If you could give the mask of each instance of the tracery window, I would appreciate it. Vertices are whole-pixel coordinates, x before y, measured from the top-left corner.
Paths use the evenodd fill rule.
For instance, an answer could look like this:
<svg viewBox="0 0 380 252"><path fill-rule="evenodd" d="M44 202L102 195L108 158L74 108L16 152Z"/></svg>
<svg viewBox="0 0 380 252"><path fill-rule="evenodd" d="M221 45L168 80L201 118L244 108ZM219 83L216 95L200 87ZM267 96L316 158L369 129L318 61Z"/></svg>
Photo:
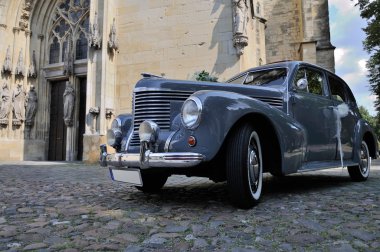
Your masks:
<svg viewBox="0 0 380 252"><path fill-rule="evenodd" d="M79 37L76 43L76 60L85 59L87 58L88 45L88 41L83 32L82 32Z"/></svg>
<svg viewBox="0 0 380 252"><path fill-rule="evenodd" d="M67 39L63 42L62 47L62 54L61 61L63 62L65 59L66 50L67 50L68 43Z"/></svg>
<svg viewBox="0 0 380 252"><path fill-rule="evenodd" d="M49 63L50 64L58 63L59 61L60 45L57 38L55 37L53 40L52 44L50 46Z"/></svg>
<svg viewBox="0 0 380 252"><path fill-rule="evenodd" d="M49 64L63 62L65 58L65 54L70 46L70 50L75 55L75 59L86 59L88 54L88 46L87 39L89 32L89 12L90 0L59 0L54 11L55 12L53 16L51 30L49 37ZM75 48L71 48L73 44Z"/></svg>

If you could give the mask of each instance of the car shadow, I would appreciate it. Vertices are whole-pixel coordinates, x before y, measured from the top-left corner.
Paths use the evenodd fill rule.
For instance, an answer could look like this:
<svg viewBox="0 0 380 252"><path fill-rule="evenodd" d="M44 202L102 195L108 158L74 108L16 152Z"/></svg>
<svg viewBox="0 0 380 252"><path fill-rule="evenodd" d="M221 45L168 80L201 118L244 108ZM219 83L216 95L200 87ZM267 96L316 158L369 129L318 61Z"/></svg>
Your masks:
<svg viewBox="0 0 380 252"><path fill-rule="evenodd" d="M166 204L177 205L182 207L199 208L206 208L212 205L217 205L230 206L227 186L226 182L218 183L206 182L202 184L180 186L182 184L171 185L165 186L160 192L153 194L149 194L141 192L136 189L130 191L129 196L135 203L139 204L150 203L162 206ZM288 198L290 194L293 196L304 196L311 193L316 193L322 191L334 189L353 184L348 175L318 174L297 174L283 177L264 176L264 189L261 204L274 199L279 200L282 198Z"/></svg>

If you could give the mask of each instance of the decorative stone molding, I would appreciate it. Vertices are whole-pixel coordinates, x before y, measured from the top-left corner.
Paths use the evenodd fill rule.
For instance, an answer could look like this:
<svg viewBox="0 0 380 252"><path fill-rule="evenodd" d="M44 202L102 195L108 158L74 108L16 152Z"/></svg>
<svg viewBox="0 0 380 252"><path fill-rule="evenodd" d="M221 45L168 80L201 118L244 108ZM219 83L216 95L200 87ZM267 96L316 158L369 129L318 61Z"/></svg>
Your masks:
<svg viewBox="0 0 380 252"><path fill-rule="evenodd" d="M249 17L248 16L248 7L247 0L232 0L233 8L233 42L234 46L236 49L239 56L243 54L244 53L244 49L248 44L248 38L246 30Z"/></svg>
<svg viewBox="0 0 380 252"><path fill-rule="evenodd" d="M244 54L244 49L248 44L248 37L239 35L234 35L233 42L235 49L236 47L237 53L240 56Z"/></svg>
<svg viewBox="0 0 380 252"><path fill-rule="evenodd" d="M92 47L96 49L101 49L102 41L100 34L98 22L98 15L96 11L95 13L94 22L92 25L90 22L90 32L88 40L89 44L89 47Z"/></svg>
<svg viewBox="0 0 380 252"><path fill-rule="evenodd" d="M67 80L66 85L66 87L63 95L64 109L64 121L66 126L68 127L72 127L73 125L73 121L75 102L75 91L72 85Z"/></svg>
<svg viewBox="0 0 380 252"><path fill-rule="evenodd" d="M25 0L23 8L21 12L21 15L19 23L19 27L23 30L27 29L29 26L29 21L32 8L34 0Z"/></svg>
<svg viewBox="0 0 380 252"><path fill-rule="evenodd" d="M29 93L27 95L25 103L26 108L25 117L25 126L30 127L32 127L34 123L34 119L37 109L38 98L35 89L34 85L31 85Z"/></svg>
<svg viewBox="0 0 380 252"><path fill-rule="evenodd" d="M114 114L114 109L110 108L106 108L105 115L106 115L106 119L111 119Z"/></svg>
<svg viewBox="0 0 380 252"><path fill-rule="evenodd" d="M18 83L13 93L12 99L13 107L13 117L12 124L15 126L20 126L25 119L24 116L24 110L26 94L21 83Z"/></svg>
<svg viewBox="0 0 380 252"><path fill-rule="evenodd" d="M92 119L91 132L94 134L96 131L96 120L100 112L100 107L92 107L89 109L89 113L92 115Z"/></svg>
<svg viewBox="0 0 380 252"><path fill-rule="evenodd" d="M116 35L116 31L115 18L113 20L113 24L112 24L109 36L108 47L110 50L114 50L117 51L118 49L118 43Z"/></svg>
<svg viewBox="0 0 380 252"><path fill-rule="evenodd" d="M10 46L8 46L6 53L6 55L4 63L2 69L2 73L4 74L8 74L10 75L12 73L11 62L10 50Z"/></svg>
<svg viewBox="0 0 380 252"><path fill-rule="evenodd" d="M19 57L17 63L17 65L15 71L15 75L20 77L24 77L24 72L25 68L24 66L23 51L21 47L19 54Z"/></svg>
<svg viewBox="0 0 380 252"><path fill-rule="evenodd" d="M29 67L28 76L28 77L33 78L37 78L37 72L36 65L37 67L36 60L35 52L33 49L33 53L31 63Z"/></svg>
<svg viewBox="0 0 380 252"><path fill-rule="evenodd" d="M43 40L45 36L43 34L39 34L38 33L37 38L42 41Z"/></svg>
<svg viewBox="0 0 380 252"><path fill-rule="evenodd" d="M12 104L11 94L8 87L7 83L4 83L2 87L1 97L0 116L0 125L4 126L8 125L9 122L8 117L11 110Z"/></svg>
<svg viewBox="0 0 380 252"><path fill-rule="evenodd" d="M98 107L92 107L89 109L89 113L94 116L98 116L100 112L100 108Z"/></svg>

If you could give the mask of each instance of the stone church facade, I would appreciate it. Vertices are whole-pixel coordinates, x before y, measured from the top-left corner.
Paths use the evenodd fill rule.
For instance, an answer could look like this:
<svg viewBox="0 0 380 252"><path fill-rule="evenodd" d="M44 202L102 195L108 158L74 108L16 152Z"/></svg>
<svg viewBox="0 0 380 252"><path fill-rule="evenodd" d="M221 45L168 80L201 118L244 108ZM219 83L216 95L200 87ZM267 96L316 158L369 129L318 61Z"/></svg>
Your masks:
<svg viewBox="0 0 380 252"><path fill-rule="evenodd" d="M0 0L0 64L1 72L0 95L0 160L80 160L92 162L98 159L98 146L105 141L107 131L115 115L131 111L132 94L134 85L139 79L142 72L148 72L171 78L190 79L196 71L205 70L218 77L222 81L245 69L275 61L288 60L302 60L321 65L334 71L334 48L330 42L328 0L193 0L38 0Z"/></svg>

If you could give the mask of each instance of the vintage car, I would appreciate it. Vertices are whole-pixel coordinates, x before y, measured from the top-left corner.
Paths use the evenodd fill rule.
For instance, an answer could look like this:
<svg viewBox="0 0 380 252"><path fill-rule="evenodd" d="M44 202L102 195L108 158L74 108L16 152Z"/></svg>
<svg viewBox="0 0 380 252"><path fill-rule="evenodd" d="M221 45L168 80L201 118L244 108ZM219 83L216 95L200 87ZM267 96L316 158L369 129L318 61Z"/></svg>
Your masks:
<svg viewBox="0 0 380 252"><path fill-rule="evenodd" d="M171 80L147 74L136 84L133 95L133 114L121 114L112 122L112 127L108 132L108 145L115 149L108 154L106 145L101 145L100 164L109 167L112 180L133 184L143 192L153 192L159 190L172 174L207 177L216 182L227 181L226 185L232 202L239 207L248 208L257 204L261 197L263 184L263 173L268 172L275 176L282 176L293 173L340 167L348 167L349 174L354 181L364 181L369 177L371 158L377 158L378 148L375 134L367 122L361 118L355 99L347 84L332 72L308 63L293 61L264 65L244 72L223 83Z"/></svg>

